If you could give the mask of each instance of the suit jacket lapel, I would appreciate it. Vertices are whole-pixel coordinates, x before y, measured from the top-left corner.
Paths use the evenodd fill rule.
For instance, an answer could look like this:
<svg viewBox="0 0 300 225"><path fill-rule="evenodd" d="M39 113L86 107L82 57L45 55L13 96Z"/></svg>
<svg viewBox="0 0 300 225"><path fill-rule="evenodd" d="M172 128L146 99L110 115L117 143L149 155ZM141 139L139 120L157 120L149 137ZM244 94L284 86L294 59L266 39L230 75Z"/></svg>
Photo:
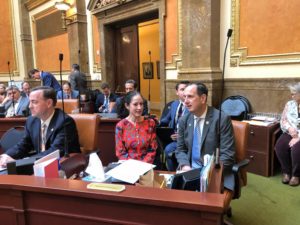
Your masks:
<svg viewBox="0 0 300 225"><path fill-rule="evenodd" d="M193 142L194 130L194 115L192 114L190 114L187 121L188 130L188 134L192 134L190 135L188 135L188 141L189 145L188 148L191 153L192 149Z"/></svg>
<svg viewBox="0 0 300 225"><path fill-rule="evenodd" d="M51 120L47 129L46 138L46 143L47 143L49 138L51 137L56 128L56 124L57 118L56 119L57 115L57 111L56 110Z"/></svg>
<svg viewBox="0 0 300 225"><path fill-rule="evenodd" d="M208 106L207 112L204 123L201 137L201 149L202 151L203 144L206 137L208 133L209 128L211 124L212 114L211 108L209 107Z"/></svg>

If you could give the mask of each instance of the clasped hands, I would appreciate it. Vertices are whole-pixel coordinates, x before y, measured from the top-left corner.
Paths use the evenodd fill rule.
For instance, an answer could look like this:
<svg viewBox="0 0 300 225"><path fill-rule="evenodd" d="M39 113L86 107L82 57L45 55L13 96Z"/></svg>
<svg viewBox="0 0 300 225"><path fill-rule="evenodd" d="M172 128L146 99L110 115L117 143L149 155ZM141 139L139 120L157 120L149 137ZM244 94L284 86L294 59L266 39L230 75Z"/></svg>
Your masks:
<svg viewBox="0 0 300 225"><path fill-rule="evenodd" d="M290 142L289 141L289 146L291 147L295 145L300 139L299 138L297 129L293 128L295 127L290 127L288 130L289 133L292 138Z"/></svg>

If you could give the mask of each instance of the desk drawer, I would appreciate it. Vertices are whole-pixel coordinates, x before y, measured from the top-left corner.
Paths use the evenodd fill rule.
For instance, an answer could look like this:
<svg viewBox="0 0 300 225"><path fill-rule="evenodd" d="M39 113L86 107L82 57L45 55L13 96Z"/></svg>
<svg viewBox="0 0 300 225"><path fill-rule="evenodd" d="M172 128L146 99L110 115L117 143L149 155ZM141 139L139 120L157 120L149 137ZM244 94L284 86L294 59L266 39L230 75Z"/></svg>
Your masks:
<svg viewBox="0 0 300 225"><path fill-rule="evenodd" d="M247 167L247 171L252 173L264 176L269 176L268 170L269 164L268 160L267 155L263 154L263 153L251 151L247 151L246 156L249 160L250 159L249 165Z"/></svg>
<svg viewBox="0 0 300 225"><path fill-rule="evenodd" d="M246 149L253 151L263 152L265 153L269 151L268 149L269 139L268 135L268 130L264 127L260 127L251 125L250 127L248 139L248 148Z"/></svg>

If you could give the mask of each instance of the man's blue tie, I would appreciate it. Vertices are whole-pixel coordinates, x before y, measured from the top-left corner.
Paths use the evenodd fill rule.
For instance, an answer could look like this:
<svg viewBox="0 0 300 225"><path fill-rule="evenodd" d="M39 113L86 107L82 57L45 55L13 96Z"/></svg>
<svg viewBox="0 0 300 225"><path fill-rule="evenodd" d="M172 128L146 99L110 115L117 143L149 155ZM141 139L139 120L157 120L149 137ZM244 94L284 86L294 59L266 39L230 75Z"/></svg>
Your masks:
<svg viewBox="0 0 300 225"><path fill-rule="evenodd" d="M202 166L202 164L200 160L201 156L200 146L201 144L201 131L200 124L201 118L196 118L195 121L194 134L193 138L192 155L192 168L198 168Z"/></svg>

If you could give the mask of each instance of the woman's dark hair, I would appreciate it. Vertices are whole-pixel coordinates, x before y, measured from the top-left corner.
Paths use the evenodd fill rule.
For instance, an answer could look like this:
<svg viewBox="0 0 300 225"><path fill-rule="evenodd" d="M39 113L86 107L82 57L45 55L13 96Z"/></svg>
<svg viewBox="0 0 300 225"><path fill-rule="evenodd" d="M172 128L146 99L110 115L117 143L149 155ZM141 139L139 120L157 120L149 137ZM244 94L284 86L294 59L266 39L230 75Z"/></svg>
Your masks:
<svg viewBox="0 0 300 225"><path fill-rule="evenodd" d="M139 92L135 91L130 91L132 92L128 92L126 95L124 101L125 99L125 104L129 105L131 102L133 98L133 97L138 95L141 96L142 100L144 98L142 96Z"/></svg>
<svg viewBox="0 0 300 225"><path fill-rule="evenodd" d="M43 95L44 99L52 99L53 101L53 106L56 106L57 100L55 88L54 90L52 87L44 86L39 86L34 88L31 91L31 93L35 91L41 90L43 91Z"/></svg>

